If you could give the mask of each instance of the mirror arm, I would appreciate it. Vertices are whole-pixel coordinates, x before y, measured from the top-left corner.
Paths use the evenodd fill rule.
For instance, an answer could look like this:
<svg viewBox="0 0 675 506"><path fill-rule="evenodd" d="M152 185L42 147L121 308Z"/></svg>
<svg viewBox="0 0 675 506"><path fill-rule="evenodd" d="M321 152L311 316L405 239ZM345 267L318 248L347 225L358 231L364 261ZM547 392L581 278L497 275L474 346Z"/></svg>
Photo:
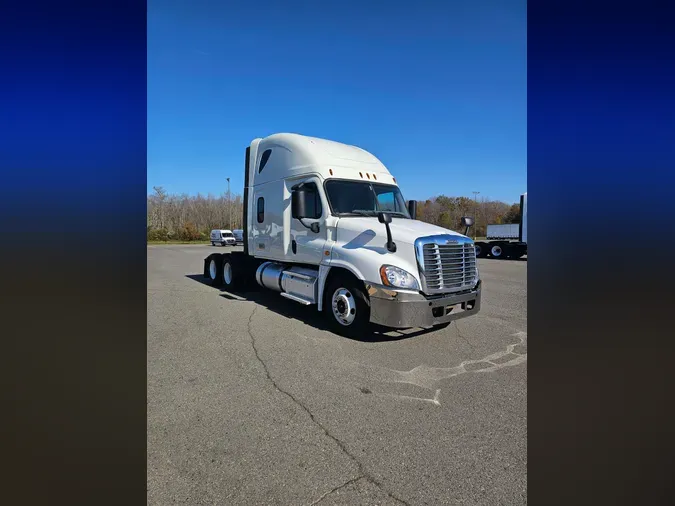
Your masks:
<svg viewBox="0 0 675 506"><path fill-rule="evenodd" d="M319 224L317 222L313 222L309 225L307 225L303 220L306 218L298 218L299 222L306 228L310 230L315 233L318 233L320 230Z"/></svg>
<svg viewBox="0 0 675 506"><path fill-rule="evenodd" d="M392 253L397 251L396 244L392 241L392 236L389 224L385 222L385 226L387 234L387 242L386 246L388 251L392 252Z"/></svg>

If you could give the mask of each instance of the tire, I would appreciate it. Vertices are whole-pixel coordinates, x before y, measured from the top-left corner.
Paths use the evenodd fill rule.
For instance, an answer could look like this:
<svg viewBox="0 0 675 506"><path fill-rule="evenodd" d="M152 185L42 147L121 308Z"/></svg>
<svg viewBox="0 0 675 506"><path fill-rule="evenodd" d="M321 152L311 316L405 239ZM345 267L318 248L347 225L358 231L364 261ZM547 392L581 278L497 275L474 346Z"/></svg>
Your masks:
<svg viewBox="0 0 675 506"><path fill-rule="evenodd" d="M481 242L477 242L476 244L475 242L476 253L476 257L480 258L484 258L488 256L488 253L490 249L488 245L485 243Z"/></svg>
<svg viewBox="0 0 675 506"><path fill-rule="evenodd" d="M219 254L214 254L207 260L206 271L206 275L209 281L212 286L221 286L223 282L223 275L222 256Z"/></svg>
<svg viewBox="0 0 675 506"><path fill-rule="evenodd" d="M241 290L244 284L243 281L243 277L244 273L238 264L230 254L224 254L222 262L222 273L223 285L226 289L234 291Z"/></svg>
<svg viewBox="0 0 675 506"><path fill-rule="evenodd" d="M334 332L343 336L355 339L361 339L367 336L370 330L370 302L364 291L363 284L352 276L343 275L339 278L335 277L330 280L324 291L324 309L327 313L327 317Z"/></svg>
<svg viewBox="0 0 675 506"><path fill-rule="evenodd" d="M492 258L499 259L503 259L507 257L507 251L504 245L499 244L495 244L490 247L490 255Z"/></svg>
<svg viewBox="0 0 675 506"><path fill-rule="evenodd" d="M214 246L216 245L215 242L211 241L211 245Z"/></svg>

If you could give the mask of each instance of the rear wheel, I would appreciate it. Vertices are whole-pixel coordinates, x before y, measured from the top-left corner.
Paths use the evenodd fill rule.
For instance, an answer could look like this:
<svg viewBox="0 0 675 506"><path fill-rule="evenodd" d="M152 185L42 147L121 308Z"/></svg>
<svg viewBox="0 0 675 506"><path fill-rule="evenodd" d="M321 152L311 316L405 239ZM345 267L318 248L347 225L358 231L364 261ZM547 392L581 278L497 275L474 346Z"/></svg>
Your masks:
<svg viewBox="0 0 675 506"><path fill-rule="evenodd" d="M223 273L222 256L218 254L213 254L210 258L208 262L207 269L208 278L212 286L220 286L223 281Z"/></svg>
<svg viewBox="0 0 675 506"><path fill-rule="evenodd" d="M333 330L337 333L344 336L359 339L367 336L370 325L370 302L364 291L361 283L354 278L345 276L339 279L335 277L329 283L324 292L324 311L328 312L327 317Z"/></svg>
<svg viewBox="0 0 675 506"><path fill-rule="evenodd" d="M502 259L506 257L506 251L503 245L496 244L491 247L490 251L490 255L494 258L498 259Z"/></svg>
<svg viewBox="0 0 675 506"><path fill-rule="evenodd" d="M238 262L235 262L233 258L230 254L224 254L222 263L223 281L223 286L230 290L238 290L242 288L243 274L242 269L238 268Z"/></svg>
<svg viewBox="0 0 675 506"><path fill-rule="evenodd" d="M489 250L489 249L488 245L482 242L477 242L479 243L475 243L476 257L481 258L487 257Z"/></svg>
<svg viewBox="0 0 675 506"><path fill-rule="evenodd" d="M215 242L211 241L211 245L214 246L215 246Z"/></svg>

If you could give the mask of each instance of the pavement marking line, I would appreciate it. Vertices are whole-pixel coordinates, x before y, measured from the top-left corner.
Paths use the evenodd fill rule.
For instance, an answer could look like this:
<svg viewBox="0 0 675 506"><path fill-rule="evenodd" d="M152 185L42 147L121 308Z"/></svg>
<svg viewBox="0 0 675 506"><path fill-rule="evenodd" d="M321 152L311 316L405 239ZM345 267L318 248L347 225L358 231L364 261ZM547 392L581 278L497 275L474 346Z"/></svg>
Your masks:
<svg viewBox="0 0 675 506"><path fill-rule="evenodd" d="M511 335L519 339L517 343L507 345L505 349L479 359L465 360L457 366L446 368L433 367L422 365L416 367L409 371L402 371L380 367L377 375L379 380L388 383L406 383L433 390L438 381L469 373L481 373L492 372L507 367L512 367L524 363L527 359L527 353L517 353L514 348L527 342L527 333L521 331ZM494 362L509 355L515 356L503 362L498 363ZM361 365L373 370L373 366L361 364Z"/></svg>
<svg viewBox="0 0 675 506"><path fill-rule="evenodd" d="M433 398L422 398L410 396L394 394L382 394L376 393L376 395L383 397L392 397L400 399L404 399L418 401L427 402L435 405L436 406L440 406L439 398L441 390L437 389Z"/></svg>

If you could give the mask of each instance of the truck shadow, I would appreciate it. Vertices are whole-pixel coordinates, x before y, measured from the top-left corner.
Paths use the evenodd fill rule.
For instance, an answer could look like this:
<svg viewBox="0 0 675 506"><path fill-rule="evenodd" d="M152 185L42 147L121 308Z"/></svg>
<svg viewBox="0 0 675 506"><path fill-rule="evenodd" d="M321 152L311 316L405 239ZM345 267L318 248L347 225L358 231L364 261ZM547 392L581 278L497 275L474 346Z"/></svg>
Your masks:
<svg viewBox="0 0 675 506"><path fill-rule="evenodd" d="M215 287L201 274L188 274L186 277L220 292L220 296L228 300L253 302L289 319L293 319L320 330L332 332L326 319L333 316L325 312L316 311L314 307L301 305L296 302L283 298L277 293L257 287L250 291L238 292L230 291L222 287ZM408 329L400 331L373 325L370 333L354 340L362 342L372 343L398 341L411 338L434 331L434 329ZM335 335L343 339L344 337Z"/></svg>

